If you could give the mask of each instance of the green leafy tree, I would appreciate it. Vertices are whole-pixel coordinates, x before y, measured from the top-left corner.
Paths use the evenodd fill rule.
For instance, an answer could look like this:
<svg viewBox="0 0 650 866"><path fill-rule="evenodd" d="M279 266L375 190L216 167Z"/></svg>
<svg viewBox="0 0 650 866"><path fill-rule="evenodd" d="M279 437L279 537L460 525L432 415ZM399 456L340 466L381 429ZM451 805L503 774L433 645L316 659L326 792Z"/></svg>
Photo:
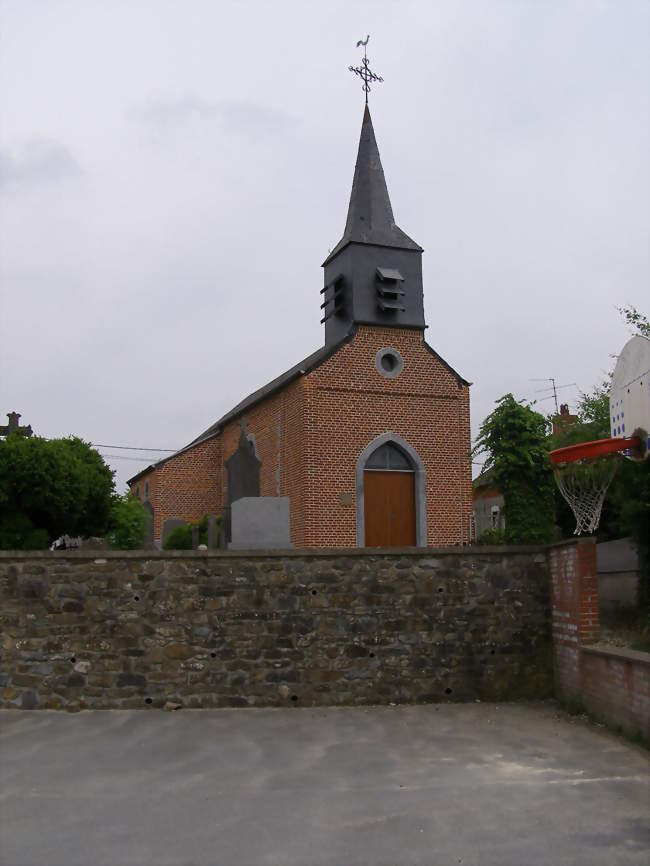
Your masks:
<svg viewBox="0 0 650 866"><path fill-rule="evenodd" d="M512 394L507 394L497 401L497 407L482 423L474 450L475 454L486 452L487 458L483 469L493 469L495 481L504 494L506 526L506 542L511 543L545 543L554 539L555 530L554 483L549 455L548 420L528 405L515 399Z"/></svg>
<svg viewBox="0 0 650 866"><path fill-rule="evenodd" d="M128 492L123 495L114 497L111 506L109 518L109 529L107 537L111 547L122 550L135 549L141 548L144 544L147 532L148 522L150 518L139 498Z"/></svg>
<svg viewBox="0 0 650 866"><path fill-rule="evenodd" d="M63 534L87 536L103 534L106 530L114 489L113 472L89 443L75 437L48 441L39 437L10 436L0 443L0 543L5 548L16 535L16 525L22 521L23 546L28 543L26 534L28 526L45 533L49 542Z"/></svg>
<svg viewBox="0 0 650 866"><path fill-rule="evenodd" d="M647 317L631 305L624 307L617 307L618 311L626 321L628 325L632 328L632 333L650 338L650 323Z"/></svg>
<svg viewBox="0 0 650 866"><path fill-rule="evenodd" d="M582 394L577 407L577 412L580 423L584 425L592 425L590 431L594 439L610 437L610 418L609 407L610 379L604 380L601 385L595 386L592 392L588 394ZM589 441L585 439L580 441Z"/></svg>
<svg viewBox="0 0 650 866"><path fill-rule="evenodd" d="M0 518L0 550L27 550L48 549L48 533L44 530L35 528L32 522L25 514L19 513L7 514Z"/></svg>

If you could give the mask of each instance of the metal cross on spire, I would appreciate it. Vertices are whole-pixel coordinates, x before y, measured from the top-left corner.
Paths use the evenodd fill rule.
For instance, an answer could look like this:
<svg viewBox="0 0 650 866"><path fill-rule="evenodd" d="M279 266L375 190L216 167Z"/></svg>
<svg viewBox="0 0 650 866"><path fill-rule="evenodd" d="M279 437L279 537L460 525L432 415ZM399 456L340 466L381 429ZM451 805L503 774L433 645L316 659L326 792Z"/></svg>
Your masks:
<svg viewBox="0 0 650 866"><path fill-rule="evenodd" d="M365 41L361 40L357 41L357 47L364 46L364 56L361 62L361 67L356 67L350 66L349 70L358 75L363 80L363 89L365 93L365 103L368 104L368 93L371 91L370 82L383 82L383 78L377 75L370 70L367 57L367 45L370 38L368 34Z"/></svg>

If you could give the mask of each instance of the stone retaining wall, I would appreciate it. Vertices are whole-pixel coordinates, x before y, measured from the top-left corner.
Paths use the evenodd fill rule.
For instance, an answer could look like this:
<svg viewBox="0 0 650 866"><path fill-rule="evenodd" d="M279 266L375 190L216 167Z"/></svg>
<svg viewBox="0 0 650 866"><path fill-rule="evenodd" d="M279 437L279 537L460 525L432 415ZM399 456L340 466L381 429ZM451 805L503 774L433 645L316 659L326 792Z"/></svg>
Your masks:
<svg viewBox="0 0 650 866"><path fill-rule="evenodd" d="M0 553L0 631L1 635L0 708L76 708L161 707L168 701L191 707L313 705L545 697L552 692L549 577L543 548L445 549L414 552L318 551L243 554L223 552Z"/></svg>

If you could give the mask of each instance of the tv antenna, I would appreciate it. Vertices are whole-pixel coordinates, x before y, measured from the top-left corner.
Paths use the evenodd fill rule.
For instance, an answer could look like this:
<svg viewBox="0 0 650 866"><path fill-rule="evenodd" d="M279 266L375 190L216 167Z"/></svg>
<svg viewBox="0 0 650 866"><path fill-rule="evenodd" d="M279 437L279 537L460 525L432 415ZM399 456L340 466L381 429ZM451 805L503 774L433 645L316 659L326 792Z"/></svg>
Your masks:
<svg viewBox="0 0 650 866"><path fill-rule="evenodd" d="M541 400L554 399L556 414L559 414L559 409L557 393L560 390L570 387L578 387L577 383L570 383L558 386L556 384L556 379L552 377L545 378L535 378L528 380L532 382L550 382L552 387L535 391L535 393L542 393L551 392L547 396L539 398Z"/></svg>

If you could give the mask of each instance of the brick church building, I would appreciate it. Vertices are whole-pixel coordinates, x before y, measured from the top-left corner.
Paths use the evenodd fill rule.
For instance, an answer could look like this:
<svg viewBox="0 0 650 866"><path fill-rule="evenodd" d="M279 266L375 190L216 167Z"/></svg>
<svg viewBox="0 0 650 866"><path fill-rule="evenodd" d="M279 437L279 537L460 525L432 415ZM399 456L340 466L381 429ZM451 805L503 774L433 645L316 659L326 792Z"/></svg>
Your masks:
<svg viewBox="0 0 650 866"><path fill-rule="evenodd" d="M259 462L259 495L289 497L291 542L297 547L374 547L460 545L470 541L471 499L469 384L425 340L421 247L396 226L369 111L366 105L344 235L324 262L323 306L324 346L249 396L181 450L138 473L129 482L131 490L147 503L154 516L154 540L159 544L165 519L175 517L196 521L206 514L221 514L234 497L228 490L226 462L247 441Z"/></svg>

